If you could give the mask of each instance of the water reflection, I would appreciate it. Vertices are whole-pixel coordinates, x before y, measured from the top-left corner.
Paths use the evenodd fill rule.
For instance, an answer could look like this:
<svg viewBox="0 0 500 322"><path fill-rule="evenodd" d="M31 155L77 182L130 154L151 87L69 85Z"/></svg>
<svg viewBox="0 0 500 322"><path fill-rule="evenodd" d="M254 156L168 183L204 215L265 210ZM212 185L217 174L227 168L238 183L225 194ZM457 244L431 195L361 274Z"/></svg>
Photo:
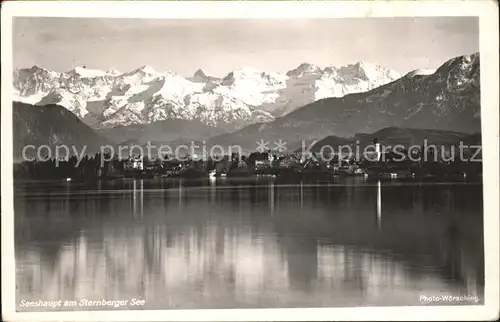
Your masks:
<svg viewBox="0 0 500 322"><path fill-rule="evenodd" d="M377 183L377 223L378 229L381 229L382 211L382 190L381 183L379 180Z"/></svg>
<svg viewBox="0 0 500 322"><path fill-rule="evenodd" d="M287 184L220 181L200 183L136 180L117 186L107 186L97 190L80 186L41 192L30 186L17 187L15 204L16 245L18 300L25 299L145 299L148 309L175 308L298 307L359 305L419 305L419 295L439 295L446 291L456 295L482 295L484 275L483 271L481 187L453 185L431 186L414 185L392 186L381 183L327 184Z"/></svg>
<svg viewBox="0 0 500 322"><path fill-rule="evenodd" d="M132 197L133 205L133 214L134 219L142 219L144 214L144 210L143 205L144 197L143 192L144 194L144 180L140 179L142 180L134 180L133 183L133 199Z"/></svg>

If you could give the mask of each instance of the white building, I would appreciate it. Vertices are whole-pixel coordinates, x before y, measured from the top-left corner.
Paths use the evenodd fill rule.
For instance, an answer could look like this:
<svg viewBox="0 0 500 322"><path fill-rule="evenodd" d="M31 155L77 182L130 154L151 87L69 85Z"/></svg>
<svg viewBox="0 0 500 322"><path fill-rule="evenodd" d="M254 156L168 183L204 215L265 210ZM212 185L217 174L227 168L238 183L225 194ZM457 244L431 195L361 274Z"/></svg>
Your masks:
<svg viewBox="0 0 500 322"><path fill-rule="evenodd" d="M125 161L124 166L124 170L143 170L144 166L143 165L143 157L141 156L131 156Z"/></svg>

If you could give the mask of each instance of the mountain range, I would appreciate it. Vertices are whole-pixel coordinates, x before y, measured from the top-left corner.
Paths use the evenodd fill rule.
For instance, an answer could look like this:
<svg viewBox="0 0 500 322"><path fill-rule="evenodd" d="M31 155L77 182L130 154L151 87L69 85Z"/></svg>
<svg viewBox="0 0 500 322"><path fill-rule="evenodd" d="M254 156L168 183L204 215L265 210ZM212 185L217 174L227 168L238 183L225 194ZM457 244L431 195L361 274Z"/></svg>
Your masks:
<svg viewBox="0 0 500 322"><path fill-rule="evenodd" d="M416 70L403 76L391 70L365 63L358 63L337 68L331 67L323 68L310 64L303 64L285 74L262 72L249 68L234 71L222 78L209 76L202 70L198 70L192 77L184 78L172 72L159 73L145 66L128 73L77 68L65 73L59 73L36 67L14 71L15 100L27 103L14 103L14 127L15 149L26 144L55 144L68 141L93 146L103 142L144 144L148 141L163 143L175 142L184 143L195 140L208 142L207 147L216 144L223 146L240 145L245 151L254 151L259 140L273 142L279 140L285 141L289 151L300 147L302 140L317 141L330 137L350 139L363 133L371 134L386 128L422 129L466 133L480 133L480 61L478 53L452 58L435 70ZM413 130L404 135L416 135Z"/></svg>
<svg viewBox="0 0 500 322"><path fill-rule="evenodd" d="M295 146L303 140L314 141L333 135L341 137L351 137L357 133L371 133L387 127L397 127L423 129L434 129L470 133L480 132L481 127L480 112L480 66L479 53L452 58L434 71L424 70L416 70L395 81L366 92L346 95L340 98L326 98L311 103L271 122L253 124L233 133L220 135L209 140L209 145L227 146L237 144L245 150L253 150L260 140L271 142L279 140L287 142L288 146Z"/></svg>
<svg viewBox="0 0 500 322"><path fill-rule="evenodd" d="M191 77L185 78L171 71L159 72L146 65L126 73L96 70L81 67L77 67L68 72L61 73L34 66L28 69L15 69L13 77L16 100L36 105L57 104L65 107L91 127L98 129L137 124L144 124L173 119L196 120L208 126L232 130L255 123L269 122L302 106L325 97L340 97L350 93L363 92L390 82L400 77L399 73L376 65L360 62L352 65L321 68L315 65L304 63L286 73L264 72L251 68L243 68L231 72L223 78L207 76L203 70L199 70Z"/></svg>
<svg viewBox="0 0 500 322"><path fill-rule="evenodd" d="M86 125L74 115L63 107L55 105L36 106L14 101L13 111L14 159L18 162L23 161L22 148L30 144L36 147L45 145L51 148L53 154L57 145L65 144L70 150L70 154L81 153L84 147L86 154L94 154L100 152L102 146L109 145L114 147L116 152L118 146ZM372 144L375 137L386 147L399 144L404 146L417 145L421 146L426 138L428 145L443 146L448 147L452 145L457 145L462 141L464 145L473 146L481 145L481 133L472 134L441 130L388 127L372 133L357 133L353 136L348 138L335 136L329 136L310 146L309 152L322 152L322 147L327 146L334 148L349 145L354 149L357 145L361 152L367 146ZM26 154L28 158L46 157L47 150L43 150L38 157L36 149L28 149ZM302 146L288 147L289 152L302 152ZM140 131L141 125L132 128L136 131ZM177 127L182 134L182 122ZM183 144L182 139L177 139L177 144ZM138 142L129 141L129 146ZM152 150L152 153L157 153L157 150ZM174 143L171 148L176 148ZM170 121L165 121L167 125Z"/></svg>

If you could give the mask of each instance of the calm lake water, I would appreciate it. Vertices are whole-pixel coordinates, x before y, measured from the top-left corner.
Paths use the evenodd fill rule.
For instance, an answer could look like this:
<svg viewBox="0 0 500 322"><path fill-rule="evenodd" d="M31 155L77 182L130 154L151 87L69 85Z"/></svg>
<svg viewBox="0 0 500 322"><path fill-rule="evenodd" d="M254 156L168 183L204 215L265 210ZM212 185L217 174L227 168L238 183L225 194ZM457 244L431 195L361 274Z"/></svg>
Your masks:
<svg viewBox="0 0 500 322"><path fill-rule="evenodd" d="M33 182L15 183L15 234L18 310L27 310L20 301L77 300L77 307L61 307L54 310L113 309L108 306L80 306L82 300L128 300L121 309L159 309L360 306L377 305L422 305L421 296L477 296L483 304L484 272L482 185L478 183L367 182L360 178L349 178L327 183L279 182L261 179L235 180L221 178L216 180L188 181L172 181L164 179L138 180L122 180L90 184ZM144 300L143 305L132 306L132 299ZM452 304L476 304L464 300Z"/></svg>

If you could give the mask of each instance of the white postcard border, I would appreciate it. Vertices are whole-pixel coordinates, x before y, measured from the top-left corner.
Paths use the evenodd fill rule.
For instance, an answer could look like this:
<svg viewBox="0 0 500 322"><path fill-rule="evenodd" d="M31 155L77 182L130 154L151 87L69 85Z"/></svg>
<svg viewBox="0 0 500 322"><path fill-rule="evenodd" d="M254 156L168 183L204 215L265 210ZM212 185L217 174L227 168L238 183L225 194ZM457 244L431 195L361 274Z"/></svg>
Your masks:
<svg viewBox="0 0 500 322"><path fill-rule="evenodd" d="M204 2L187 1L167 2L126 1L120 2L97 1L75 2L12 1L2 3L2 54L1 58L2 84L12 84L12 16L80 17L202 19L319 18L417 16L480 16L481 103L483 153L484 227L485 261L485 306L407 307L373 307L285 309L177 310L163 310L145 311L139 310L107 311L45 312L15 312L15 272L13 226L12 106L10 85L2 86L1 130L2 134L1 161L2 187L1 199L2 219L2 316L7 321L88 321L92 320L107 321L241 321L288 320L292 321L335 320L481 320L498 318L499 299L499 122L498 2L491 0L436 1L336 1L288 2L274 1L228 2L224 1Z"/></svg>

